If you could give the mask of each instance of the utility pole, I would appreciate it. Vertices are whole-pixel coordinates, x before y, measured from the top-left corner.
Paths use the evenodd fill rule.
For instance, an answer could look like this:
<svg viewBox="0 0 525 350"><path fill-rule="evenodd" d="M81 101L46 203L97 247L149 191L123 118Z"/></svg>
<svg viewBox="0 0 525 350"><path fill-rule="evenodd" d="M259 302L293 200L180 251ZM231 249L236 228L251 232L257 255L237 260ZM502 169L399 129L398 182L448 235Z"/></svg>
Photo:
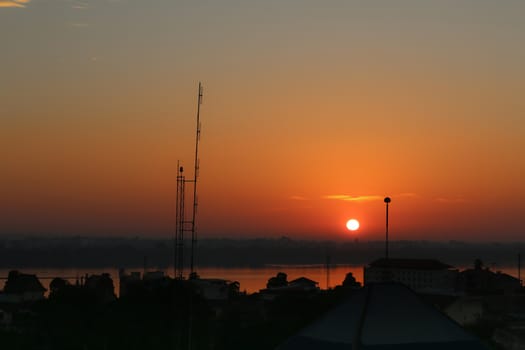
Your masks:
<svg viewBox="0 0 525 350"><path fill-rule="evenodd" d="M521 287L522 284L521 275L521 253L518 253L518 279Z"/></svg>
<svg viewBox="0 0 525 350"><path fill-rule="evenodd" d="M388 214L389 203L391 202L391 198L390 197L386 197L384 198L384 202L386 205L386 231L385 250L385 258L388 259L389 257L389 212Z"/></svg>
<svg viewBox="0 0 525 350"><path fill-rule="evenodd" d="M326 259L326 288L327 290L330 289L330 276L331 258L329 252L327 252Z"/></svg>

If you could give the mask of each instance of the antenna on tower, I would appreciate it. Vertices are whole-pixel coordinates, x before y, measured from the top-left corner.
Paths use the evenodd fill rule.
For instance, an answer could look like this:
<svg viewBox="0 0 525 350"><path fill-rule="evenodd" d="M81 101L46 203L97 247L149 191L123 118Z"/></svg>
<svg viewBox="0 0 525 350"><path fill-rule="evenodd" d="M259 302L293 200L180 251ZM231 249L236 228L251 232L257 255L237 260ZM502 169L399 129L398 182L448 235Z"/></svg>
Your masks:
<svg viewBox="0 0 525 350"><path fill-rule="evenodd" d="M200 136L201 132L200 113L200 107L202 103L203 95L203 86L199 81L198 92L197 110L196 127L195 150L194 167L193 190L193 206L191 226L191 243L190 266L190 277L194 277L195 250L197 242L196 229L196 215L198 203L197 198L197 181L199 173L199 160L198 156Z"/></svg>
<svg viewBox="0 0 525 350"><path fill-rule="evenodd" d="M187 180L183 174L184 170L178 161L177 166L178 170L177 181L176 208L176 230L174 242L174 276L178 279L183 279L184 259L184 232L191 231L190 271L190 279L197 276L194 270L195 252L195 248L197 240L196 233L196 213L198 204L197 201L197 181L199 173L199 161L198 154L201 128L200 119L200 105L202 104L203 88L199 81L198 93L197 116L195 148L194 171L193 179ZM188 182L193 183L193 200L191 220L185 220L185 186ZM189 223L190 227L187 226Z"/></svg>

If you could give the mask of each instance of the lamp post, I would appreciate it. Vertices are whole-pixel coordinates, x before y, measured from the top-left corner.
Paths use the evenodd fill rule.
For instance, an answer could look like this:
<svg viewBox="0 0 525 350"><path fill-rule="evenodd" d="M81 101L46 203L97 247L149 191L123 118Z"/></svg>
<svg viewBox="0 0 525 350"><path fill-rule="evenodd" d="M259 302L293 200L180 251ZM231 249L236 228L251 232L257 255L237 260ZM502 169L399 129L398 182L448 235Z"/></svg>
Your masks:
<svg viewBox="0 0 525 350"><path fill-rule="evenodd" d="M391 201L390 197L386 197L385 196L384 201L386 205L386 232L385 251L385 256L387 260L389 258L388 233L388 210L389 204Z"/></svg>
<svg viewBox="0 0 525 350"><path fill-rule="evenodd" d="M522 285L521 274L521 253L518 253L518 278L520 286Z"/></svg>

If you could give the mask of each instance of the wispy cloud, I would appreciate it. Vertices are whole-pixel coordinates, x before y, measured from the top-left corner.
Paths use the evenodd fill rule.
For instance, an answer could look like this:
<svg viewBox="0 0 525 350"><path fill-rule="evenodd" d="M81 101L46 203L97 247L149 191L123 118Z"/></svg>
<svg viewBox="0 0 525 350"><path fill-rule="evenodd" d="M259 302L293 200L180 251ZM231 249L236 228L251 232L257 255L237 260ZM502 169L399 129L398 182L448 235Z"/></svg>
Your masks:
<svg viewBox="0 0 525 350"><path fill-rule="evenodd" d="M434 201L441 203L465 203L469 202L468 200L462 197L451 197L453 198L445 197L439 197L434 199L436 200Z"/></svg>
<svg viewBox="0 0 525 350"><path fill-rule="evenodd" d="M325 199L339 200L346 201L352 201L356 202L363 201L369 201L378 200L383 198L383 196L375 195L352 196L350 196L352 195L337 194L339 195L327 195L322 197Z"/></svg>
<svg viewBox="0 0 525 350"><path fill-rule="evenodd" d="M32 0L13 0L11 1L0 1L0 7L7 8L22 8L26 7L26 3L27 4Z"/></svg>

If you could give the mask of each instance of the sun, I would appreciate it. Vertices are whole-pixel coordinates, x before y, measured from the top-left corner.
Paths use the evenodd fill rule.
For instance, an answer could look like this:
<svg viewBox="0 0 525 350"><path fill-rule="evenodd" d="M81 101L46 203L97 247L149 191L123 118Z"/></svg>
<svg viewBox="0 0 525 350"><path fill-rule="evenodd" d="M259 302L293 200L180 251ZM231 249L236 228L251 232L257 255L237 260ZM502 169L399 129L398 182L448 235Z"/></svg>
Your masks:
<svg viewBox="0 0 525 350"><path fill-rule="evenodd" d="M346 226L348 230L352 231L356 231L359 227L360 225L358 220L354 219L351 219L347 221Z"/></svg>

